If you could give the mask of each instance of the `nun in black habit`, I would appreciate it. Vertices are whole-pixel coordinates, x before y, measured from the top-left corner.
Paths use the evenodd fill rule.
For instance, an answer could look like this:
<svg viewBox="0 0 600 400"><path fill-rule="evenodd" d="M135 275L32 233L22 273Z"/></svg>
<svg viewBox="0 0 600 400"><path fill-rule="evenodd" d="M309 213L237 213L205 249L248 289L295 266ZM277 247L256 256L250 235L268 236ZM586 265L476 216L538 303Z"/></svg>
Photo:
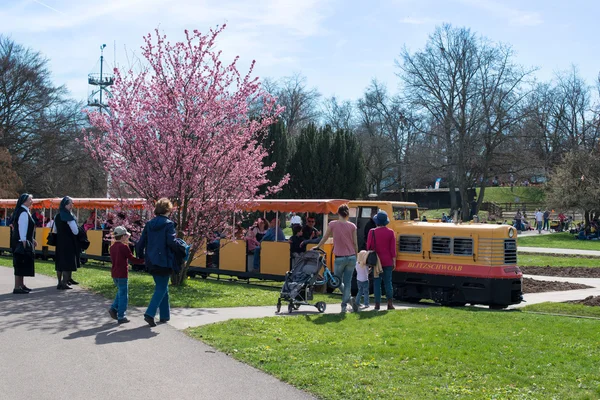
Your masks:
<svg viewBox="0 0 600 400"><path fill-rule="evenodd" d="M58 281L57 290L73 289L69 285L78 283L72 280L72 272L76 271L80 266L80 255L81 251L78 238L79 229L76 222L74 215L72 214L73 202L71 198L67 196L61 200L59 212L54 219L53 231L56 235L55 265Z"/></svg>
<svg viewBox="0 0 600 400"><path fill-rule="evenodd" d="M35 275L34 266L35 253L34 252L37 244L35 240L35 224L30 212L33 201L32 196L27 193L23 193L19 198L14 212L12 216L11 247L13 258L13 263L15 280L15 284L13 294L28 294L31 290L24 283L24 276L32 277Z"/></svg>

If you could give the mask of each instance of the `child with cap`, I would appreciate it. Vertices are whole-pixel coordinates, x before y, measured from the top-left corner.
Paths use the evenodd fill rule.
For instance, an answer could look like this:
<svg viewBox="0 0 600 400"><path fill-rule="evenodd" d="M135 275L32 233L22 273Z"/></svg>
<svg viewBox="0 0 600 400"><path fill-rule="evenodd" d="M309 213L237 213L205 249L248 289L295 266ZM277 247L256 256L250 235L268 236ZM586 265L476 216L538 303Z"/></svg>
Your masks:
<svg viewBox="0 0 600 400"><path fill-rule="evenodd" d="M128 245L131 235L124 226L119 226L113 229L113 234L115 241L110 248L110 256L112 265L111 270L111 274L114 283L117 288L117 293L114 301L109 310L110 316L120 324L129 322L125 315L128 304L128 260L135 264L143 264L145 260L134 257Z"/></svg>

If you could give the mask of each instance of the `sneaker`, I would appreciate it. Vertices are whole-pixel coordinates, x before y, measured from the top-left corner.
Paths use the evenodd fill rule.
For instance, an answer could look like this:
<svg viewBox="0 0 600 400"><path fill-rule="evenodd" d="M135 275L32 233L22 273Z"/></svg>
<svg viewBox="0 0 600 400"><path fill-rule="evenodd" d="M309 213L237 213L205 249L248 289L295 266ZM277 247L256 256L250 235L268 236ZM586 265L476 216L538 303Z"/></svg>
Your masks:
<svg viewBox="0 0 600 400"><path fill-rule="evenodd" d="M168 322L170 320L168 319L161 319L160 318L159 323L164 324Z"/></svg>
<svg viewBox="0 0 600 400"><path fill-rule="evenodd" d="M343 304L341 307L341 311L339 311L343 314L347 312L347 305Z"/></svg>
<svg viewBox="0 0 600 400"><path fill-rule="evenodd" d="M370 305L369 304L365 304L364 303L363 308L366 309L370 308Z"/></svg>
<svg viewBox="0 0 600 400"><path fill-rule="evenodd" d="M108 311L111 318L115 320L117 320L117 310L111 307Z"/></svg>
<svg viewBox="0 0 600 400"><path fill-rule="evenodd" d="M144 315L144 319L148 324L151 327L156 327L156 323L154 318L150 316L146 315Z"/></svg>
<svg viewBox="0 0 600 400"><path fill-rule="evenodd" d="M125 317L121 319L118 319L118 324L122 324L130 322L131 321L127 318Z"/></svg>
<svg viewBox="0 0 600 400"><path fill-rule="evenodd" d="M350 304L353 312L357 312L359 309L358 304L353 296L352 298L351 296L350 300Z"/></svg>

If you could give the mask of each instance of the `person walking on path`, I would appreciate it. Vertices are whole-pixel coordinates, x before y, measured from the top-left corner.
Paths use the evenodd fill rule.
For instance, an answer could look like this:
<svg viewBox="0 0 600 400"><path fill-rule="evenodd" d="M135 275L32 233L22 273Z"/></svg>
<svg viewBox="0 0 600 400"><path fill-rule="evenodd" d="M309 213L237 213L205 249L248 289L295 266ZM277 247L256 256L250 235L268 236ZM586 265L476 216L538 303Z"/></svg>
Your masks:
<svg viewBox="0 0 600 400"><path fill-rule="evenodd" d="M23 193L19 198L14 212L12 216L12 220L13 228L11 232L11 248L13 256L13 262L15 282L13 294L27 294L32 291L25 285L24 280L25 276L31 277L35 276L35 267L34 262L35 256L34 252L37 244L35 240L35 223L31 215L30 211L33 201L32 196L27 193Z"/></svg>
<svg viewBox="0 0 600 400"><path fill-rule="evenodd" d="M79 284L72 279L72 273L80 267L80 256L81 250L78 237L79 231L74 215L72 214L73 202L69 196L65 196L62 200L59 207L59 212L55 218L52 232L56 234L55 267L57 274L58 282L57 289L62 290L73 289L68 285Z"/></svg>
<svg viewBox="0 0 600 400"><path fill-rule="evenodd" d="M544 221L543 226L543 230L547 230L548 231L550 230L549 221L550 215L550 211L549 211L546 209L543 215Z"/></svg>
<svg viewBox="0 0 600 400"><path fill-rule="evenodd" d="M335 256L334 267L334 274L340 279L341 283L340 289L342 292L341 313L346 313L348 302L355 312L359 309L354 298L350 296L352 278L356 265L358 249L357 236L357 228L355 224L349 221L349 209L347 205L343 203L338 209L339 220L330 222L326 231L323 237L316 247L319 248L327 241L329 237L333 236L333 252Z"/></svg>
<svg viewBox="0 0 600 400"><path fill-rule="evenodd" d="M369 232L367 243L367 250L371 250L375 251L381 263L383 271L383 282L386 294L388 310L395 309L393 305L393 296L392 273L395 264L396 256L396 240L394 231L386 227L390 222L386 211L379 211L373 219L377 226ZM379 275L373 279L375 303L375 310L380 310L381 296L382 277Z"/></svg>
<svg viewBox="0 0 600 400"><path fill-rule="evenodd" d="M129 239L131 235L124 226L119 226L114 229L113 233L115 241L110 248L110 256L112 265L111 270L111 276L117 289L117 293L113 303L109 310L109 314L113 319L117 320L119 324L130 322L126 316L126 312L128 304L128 260L135 264L143 264L145 260L134 257L129 247Z"/></svg>
<svg viewBox="0 0 600 400"><path fill-rule="evenodd" d="M175 224L169 217L173 207L172 203L166 198L161 198L156 202L154 211L155 217L146 224L136 247L138 257L145 259L146 267L153 277L155 284L155 289L147 309L144 315L144 320L152 327L156 326L155 317L158 310L160 317L160 323L167 323L170 319L170 309L168 288L169 280L175 268L176 260L175 261L176 235Z"/></svg>
<svg viewBox="0 0 600 400"><path fill-rule="evenodd" d="M536 226L537 229L539 234L541 234L542 228L543 227L544 215L541 211L542 210L538 209L535 214Z"/></svg>

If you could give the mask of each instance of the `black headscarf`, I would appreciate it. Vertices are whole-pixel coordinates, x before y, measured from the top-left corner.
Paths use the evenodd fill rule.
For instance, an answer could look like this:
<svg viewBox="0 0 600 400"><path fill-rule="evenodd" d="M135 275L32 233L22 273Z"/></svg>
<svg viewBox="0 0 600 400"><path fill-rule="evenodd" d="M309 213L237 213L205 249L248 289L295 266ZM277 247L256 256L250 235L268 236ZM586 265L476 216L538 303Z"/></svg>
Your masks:
<svg viewBox="0 0 600 400"><path fill-rule="evenodd" d="M17 202L14 212L13 212L11 220L12 220L14 224L15 221L17 216L17 212L19 211L21 207L28 199L31 195L27 193L22 193L24 194L21 194Z"/></svg>
<svg viewBox="0 0 600 400"><path fill-rule="evenodd" d="M70 211L66 209L66 205L70 202L72 202L72 200L69 196L65 196L61 201L59 210L61 219L64 222L68 222L76 219Z"/></svg>

